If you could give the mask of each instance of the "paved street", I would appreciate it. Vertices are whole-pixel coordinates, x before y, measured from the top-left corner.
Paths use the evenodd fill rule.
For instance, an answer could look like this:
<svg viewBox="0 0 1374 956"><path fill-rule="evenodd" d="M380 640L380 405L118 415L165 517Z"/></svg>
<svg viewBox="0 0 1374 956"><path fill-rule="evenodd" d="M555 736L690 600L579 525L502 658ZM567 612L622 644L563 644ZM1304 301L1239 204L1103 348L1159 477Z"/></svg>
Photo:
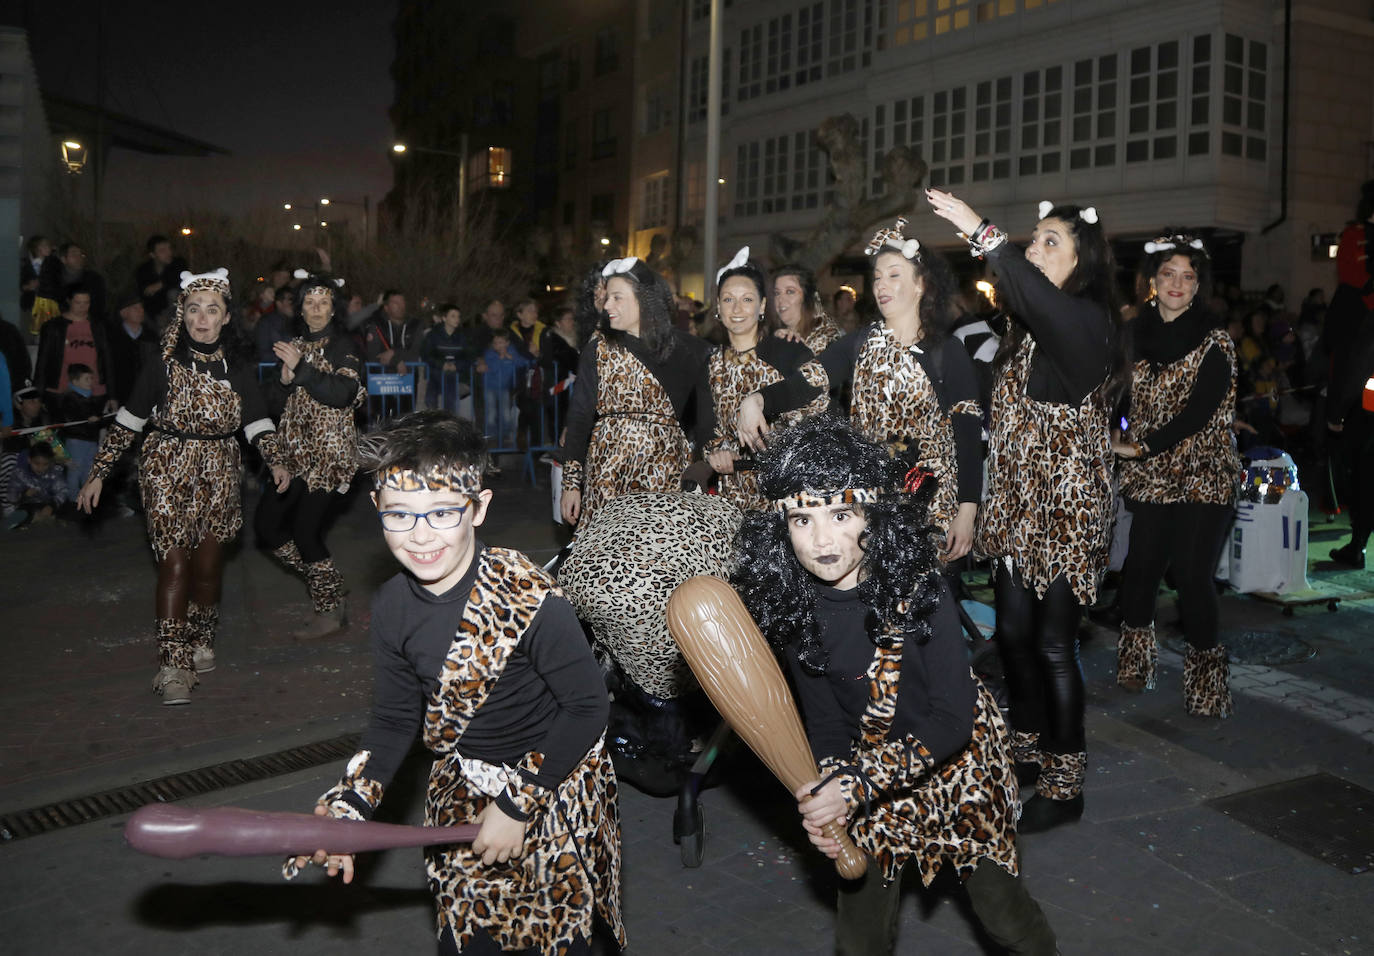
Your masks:
<svg viewBox="0 0 1374 956"><path fill-rule="evenodd" d="M1245 648L1263 648L1232 667L1237 714L1224 722L1189 718L1182 707L1180 640L1166 639L1157 691L1130 697L1113 687L1114 634L1090 627L1082 652L1088 683L1089 777L1082 823L1021 840L1024 874L1057 931L1064 954L1374 954L1374 873L1351 873L1229 817L1207 801L1322 773L1374 791L1374 600L1347 602L1334 614L1318 604L1284 618L1277 606L1229 594L1223 601L1223 627ZM339 639L296 645L288 635L310 615L305 589L246 543L227 564L218 670L205 676L191 707L162 708L153 694L152 561L138 520L113 519L90 535L72 527L44 527L0 537L5 667L0 673L0 815L239 758L254 757L363 729L370 690L366 608L372 589L395 571L364 496L355 495L328 539L351 587L352 626ZM417 849L371 855L351 887L326 883L316 870L287 885L271 859L161 860L137 855L121 843L122 815L0 844L0 950L14 954L423 953L430 951L432 908ZM624 786L625 900L632 954L830 952L833 877L806 845L789 797L747 754L726 757L718 785L703 794L708 838L702 867L685 870L671 838L673 799L654 799ZM988 953L957 895L939 880L930 892L913 887L905 898L900 952ZM549 515L547 484L530 490L509 466L499 482L484 537L546 561L559 546ZM187 803L304 811L337 777L342 762L205 793ZM1323 556L1345 536L1318 515L1311 546L1312 581L1374 589L1374 573L1328 571ZM385 803L385 820L418 821L424 766L413 757ZM1374 853L1370 801L1352 823L1334 823L1326 834L1337 851L1362 839L1365 854ZM1161 599L1160 622L1173 620L1172 600Z"/></svg>

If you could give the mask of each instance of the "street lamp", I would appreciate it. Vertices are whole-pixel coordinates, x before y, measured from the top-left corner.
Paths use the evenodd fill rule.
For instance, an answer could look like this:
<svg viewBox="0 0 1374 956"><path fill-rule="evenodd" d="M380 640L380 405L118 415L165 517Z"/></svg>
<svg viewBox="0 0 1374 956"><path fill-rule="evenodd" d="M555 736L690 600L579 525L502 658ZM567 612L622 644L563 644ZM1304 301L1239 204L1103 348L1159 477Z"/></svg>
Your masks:
<svg viewBox="0 0 1374 956"><path fill-rule="evenodd" d="M75 175L82 172L88 157L88 150L78 141L67 139L61 142L61 149L63 161L69 174Z"/></svg>
<svg viewBox="0 0 1374 956"><path fill-rule="evenodd" d="M188 226L183 226L180 231L183 236L190 236L194 233L192 227Z"/></svg>
<svg viewBox="0 0 1374 956"><path fill-rule="evenodd" d="M457 208L457 257L460 262L464 259L466 240L466 193L467 189L466 174L468 147L468 134L464 132L459 135L459 152L416 146L412 147L402 142L393 143L392 150L397 155L405 154L409 149L417 152L454 157L460 160L459 166Z"/></svg>
<svg viewBox="0 0 1374 956"><path fill-rule="evenodd" d="M293 203L287 202L283 204L283 210L290 211L293 207Z"/></svg>

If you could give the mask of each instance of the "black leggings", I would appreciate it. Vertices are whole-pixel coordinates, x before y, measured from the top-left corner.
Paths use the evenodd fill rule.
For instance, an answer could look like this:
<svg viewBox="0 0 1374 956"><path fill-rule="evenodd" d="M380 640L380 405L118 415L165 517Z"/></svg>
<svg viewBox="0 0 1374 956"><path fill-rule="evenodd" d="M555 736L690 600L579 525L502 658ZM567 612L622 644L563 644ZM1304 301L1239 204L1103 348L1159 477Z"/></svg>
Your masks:
<svg viewBox="0 0 1374 956"><path fill-rule="evenodd" d="M1061 576L1050 585L1043 598L1038 598L1033 589L1026 587L1017 571L1008 571L1001 558L995 561L996 642L1002 659L1014 730L1040 734L1039 749L1056 754L1080 753L1086 749L1084 725L1084 682L1078 651L1077 633L1082 609L1067 581Z"/></svg>
<svg viewBox="0 0 1374 956"><path fill-rule="evenodd" d="M264 490L254 517L254 528L260 545L272 551L294 539L303 560L309 564L330 558L330 554L323 541L324 525L338 496L335 492L327 490L309 491L303 478L294 477L285 493L278 493L270 486Z"/></svg>
<svg viewBox="0 0 1374 956"><path fill-rule="evenodd" d="M212 536L204 539L193 549L173 548L158 563L158 573L155 597L155 615L160 618L186 620L189 600L208 608L220 602L222 579L222 544Z"/></svg>
<svg viewBox="0 0 1374 956"><path fill-rule="evenodd" d="M1154 622L1157 590L1167 569L1172 568L1186 640L1199 651L1216 646L1219 609L1213 578L1218 557L1233 511L1230 505L1194 503L1157 504L1130 502L1128 506L1133 516L1127 557L1123 567L1119 601L1125 627L1147 627Z"/></svg>
<svg viewBox="0 0 1374 956"><path fill-rule="evenodd" d="M503 950L484 929L477 928L474 937L467 947L460 948L451 930L445 929L439 938L438 945L438 956L498 956L509 951ZM578 936L565 952L569 956L589 956L591 949L587 939ZM525 949L517 952L531 956L541 956L536 949Z"/></svg>
<svg viewBox="0 0 1374 956"><path fill-rule="evenodd" d="M1344 430L1336 439L1341 492L1341 501L1350 511L1352 541L1358 551L1365 548L1374 525L1374 414L1357 407L1348 414L1344 421Z"/></svg>

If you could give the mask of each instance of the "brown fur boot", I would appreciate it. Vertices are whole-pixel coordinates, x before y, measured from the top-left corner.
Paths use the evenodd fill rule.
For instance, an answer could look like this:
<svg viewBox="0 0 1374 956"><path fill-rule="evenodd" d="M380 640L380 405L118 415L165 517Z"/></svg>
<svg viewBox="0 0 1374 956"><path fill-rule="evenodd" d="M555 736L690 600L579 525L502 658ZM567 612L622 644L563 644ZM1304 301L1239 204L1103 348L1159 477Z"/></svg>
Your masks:
<svg viewBox="0 0 1374 956"><path fill-rule="evenodd" d="M1137 693L1154 688L1158 655L1158 647L1154 624L1143 627L1122 626L1117 646L1118 656L1117 684L1126 690Z"/></svg>
<svg viewBox="0 0 1374 956"><path fill-rule="evenodd" d="M1232 714L1234 710L1233 699L1229 689L1229 665L1225 648L1219 645L1206 650L1198 650L1190 647L1184 657L1183 687L1185 707L1190 714L1197 716L1223 718Z"/></svg>

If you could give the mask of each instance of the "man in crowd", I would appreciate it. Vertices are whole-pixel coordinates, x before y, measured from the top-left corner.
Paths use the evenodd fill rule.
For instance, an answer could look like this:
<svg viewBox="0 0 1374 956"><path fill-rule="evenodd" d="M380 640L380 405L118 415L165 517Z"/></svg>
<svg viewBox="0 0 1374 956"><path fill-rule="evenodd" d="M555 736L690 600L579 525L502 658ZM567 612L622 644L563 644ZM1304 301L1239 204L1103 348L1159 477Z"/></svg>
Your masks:
<svg viewBox="0 0 1374 956"><path fill-rule="evenodd" d="M141 296L143 309L146 316L155 320L173 303L180 290L179 281L180 274L188 268L186 260L175 256L169 239L162 235L153 235L146 242L147 257L136 270L135 281Z"/></svg>
<svg viewBox="0 0 1374 956"><path fill-rule="evenodd" d="M82 286L89 296L89 313L98 322L104 322L107 316L107 300L105 279L98 273L86 268L86 253L76 242L65 242L58 249L57 257L50 256L44 260L39 285L39 294L55 296L59 302L67 297L74 286Z"/></svg>

